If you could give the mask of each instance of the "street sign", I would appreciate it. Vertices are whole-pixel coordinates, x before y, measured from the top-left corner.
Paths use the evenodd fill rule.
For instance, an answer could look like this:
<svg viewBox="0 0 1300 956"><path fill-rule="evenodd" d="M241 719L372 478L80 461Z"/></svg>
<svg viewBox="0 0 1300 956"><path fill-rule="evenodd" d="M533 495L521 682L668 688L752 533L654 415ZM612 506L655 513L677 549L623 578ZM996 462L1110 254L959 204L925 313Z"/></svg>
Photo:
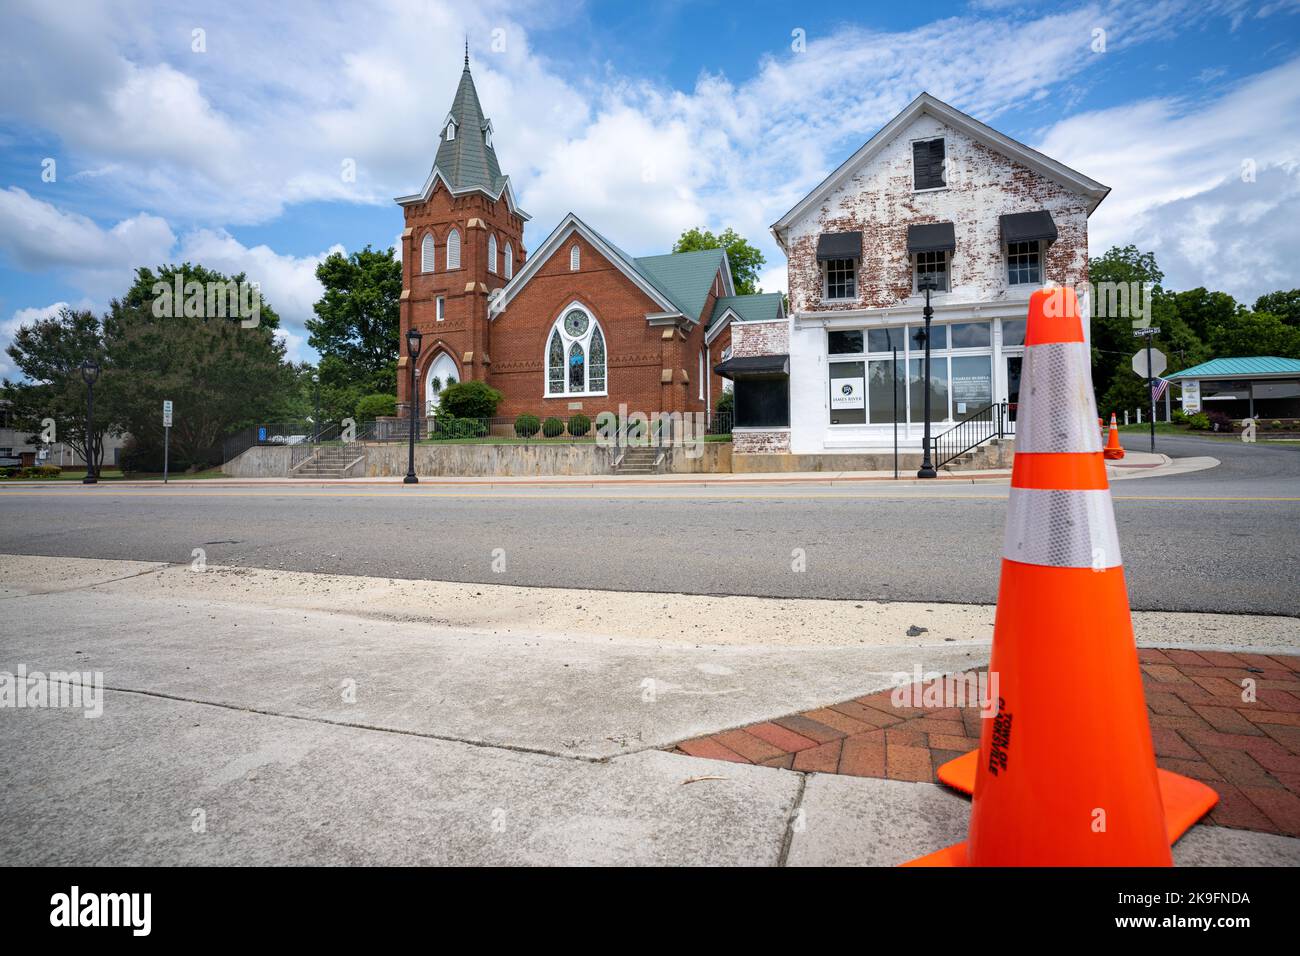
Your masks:
<svg viewBox="0 0 1300 956"><path fill-rule="evenodd" d="M1182 383L1182 409L1184 413L1193 414L1201 411L1200 380L1187 380Z"/></svg>
<svg viewBox="0 0 1300 956"><path fill-rule="evenodd" d="M166 429L172 426L173 408L173 402L170 400L164 400L163 405L163 424Z"/></svg>
<svg viewBox="0 0 1300 956"><path fill-rule="evenodd" d="M1158 349L1152 348L1150 352L1151 361L1150 374L1154 376L1159 376L1167 369L1167 357ZM1148 375L1147 359L1147 349L1142 349L1132 357L1132 370L1139 376L1145 379Z"/></svg>

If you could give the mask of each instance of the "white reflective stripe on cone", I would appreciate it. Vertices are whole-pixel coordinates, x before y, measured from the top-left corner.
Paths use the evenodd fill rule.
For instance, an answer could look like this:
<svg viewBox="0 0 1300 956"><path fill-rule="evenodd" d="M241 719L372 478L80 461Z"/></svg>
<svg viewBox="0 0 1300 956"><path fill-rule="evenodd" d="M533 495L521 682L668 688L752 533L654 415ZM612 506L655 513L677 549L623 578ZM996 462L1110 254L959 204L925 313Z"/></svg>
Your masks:
<svg viewBox="0 0 1300 956"><path fill-rule="evenodd" d="M1090 354L1086 344L1071 342L1026 346L1022 369L1016 426L1016 451L1032 453L1098 452L1103 450L1092 388Z"/></svg>
<svg viewBox="0 0 1300 956"><path fill-rule="evenodd" d="M1103 569L1121 566L1122 562L1109 490L1051 490L1011 488L1003 553L1005 558L1023 563L1043 566Z"/></svg>

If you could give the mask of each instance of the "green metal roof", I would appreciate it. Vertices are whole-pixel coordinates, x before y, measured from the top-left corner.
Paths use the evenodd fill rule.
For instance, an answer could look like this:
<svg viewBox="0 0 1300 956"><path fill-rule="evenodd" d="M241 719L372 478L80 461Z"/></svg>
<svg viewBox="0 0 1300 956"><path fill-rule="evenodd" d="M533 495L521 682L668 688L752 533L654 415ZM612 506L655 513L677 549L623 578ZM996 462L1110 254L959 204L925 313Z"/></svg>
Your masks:
<svg viewBox="0 0 1300 956"><path fill-rule="evenodd" d="M642 257L635 260L638 270L688 317L697 321L705 318L702 313L715 278L723 265L724 251L719 248L691 252Z"/></svg>
<svg viewBox="0 0 1300 956"><path fill-rule="evenodd" d="M1243 377L1285 374L1300 374L1300 360L1268 356L1237 358L1221 358L1208 361L1166 377L1171 380L1184 379Z"/></svg>
<svg viewBox="0 0 1300 956"><path fill-rule="evenodd" d="M439 134L440 141L435 162L436 167L450 183L454 190L481 189L494 195L499 194L504 180L493 148L487 144L488 123L483 114L466 56L465 66L450 111L450 116L456 121L455 139L447 140L445 127Z"/></svg>
<svg viewBox="0 0 1300 956"><path fill-rule="evenodd" d="M709 322L710 327L730 308L740 321L749 322L769 321L780 318L783 306L782 295L778 293L762 293L749 295L727 296L718 299Z"/></svg>

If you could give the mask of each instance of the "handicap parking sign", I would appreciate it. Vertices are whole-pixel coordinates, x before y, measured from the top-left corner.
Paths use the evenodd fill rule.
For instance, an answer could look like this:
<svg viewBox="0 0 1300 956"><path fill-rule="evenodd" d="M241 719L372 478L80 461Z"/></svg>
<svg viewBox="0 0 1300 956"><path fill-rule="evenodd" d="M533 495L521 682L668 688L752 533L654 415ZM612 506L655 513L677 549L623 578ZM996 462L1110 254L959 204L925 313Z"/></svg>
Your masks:
<svg viewBox="0 0 1300 956"><path fill-rule="evenodd" d="M266 429L264 426L258 428L258 441L262 442L266 440Z"/></svg>

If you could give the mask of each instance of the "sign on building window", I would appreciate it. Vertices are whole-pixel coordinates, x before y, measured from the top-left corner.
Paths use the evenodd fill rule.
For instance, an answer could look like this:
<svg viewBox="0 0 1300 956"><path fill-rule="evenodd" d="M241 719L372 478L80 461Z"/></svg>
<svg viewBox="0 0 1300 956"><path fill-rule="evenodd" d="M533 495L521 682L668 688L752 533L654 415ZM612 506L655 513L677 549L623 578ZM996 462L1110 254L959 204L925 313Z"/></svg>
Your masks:
<svg viewBox="0 0 1300 956"><path fill-rule="evenodd" d="M847 378L831 378L831 403L832 409L865 409L865 380L863 376Z"/></svg>

